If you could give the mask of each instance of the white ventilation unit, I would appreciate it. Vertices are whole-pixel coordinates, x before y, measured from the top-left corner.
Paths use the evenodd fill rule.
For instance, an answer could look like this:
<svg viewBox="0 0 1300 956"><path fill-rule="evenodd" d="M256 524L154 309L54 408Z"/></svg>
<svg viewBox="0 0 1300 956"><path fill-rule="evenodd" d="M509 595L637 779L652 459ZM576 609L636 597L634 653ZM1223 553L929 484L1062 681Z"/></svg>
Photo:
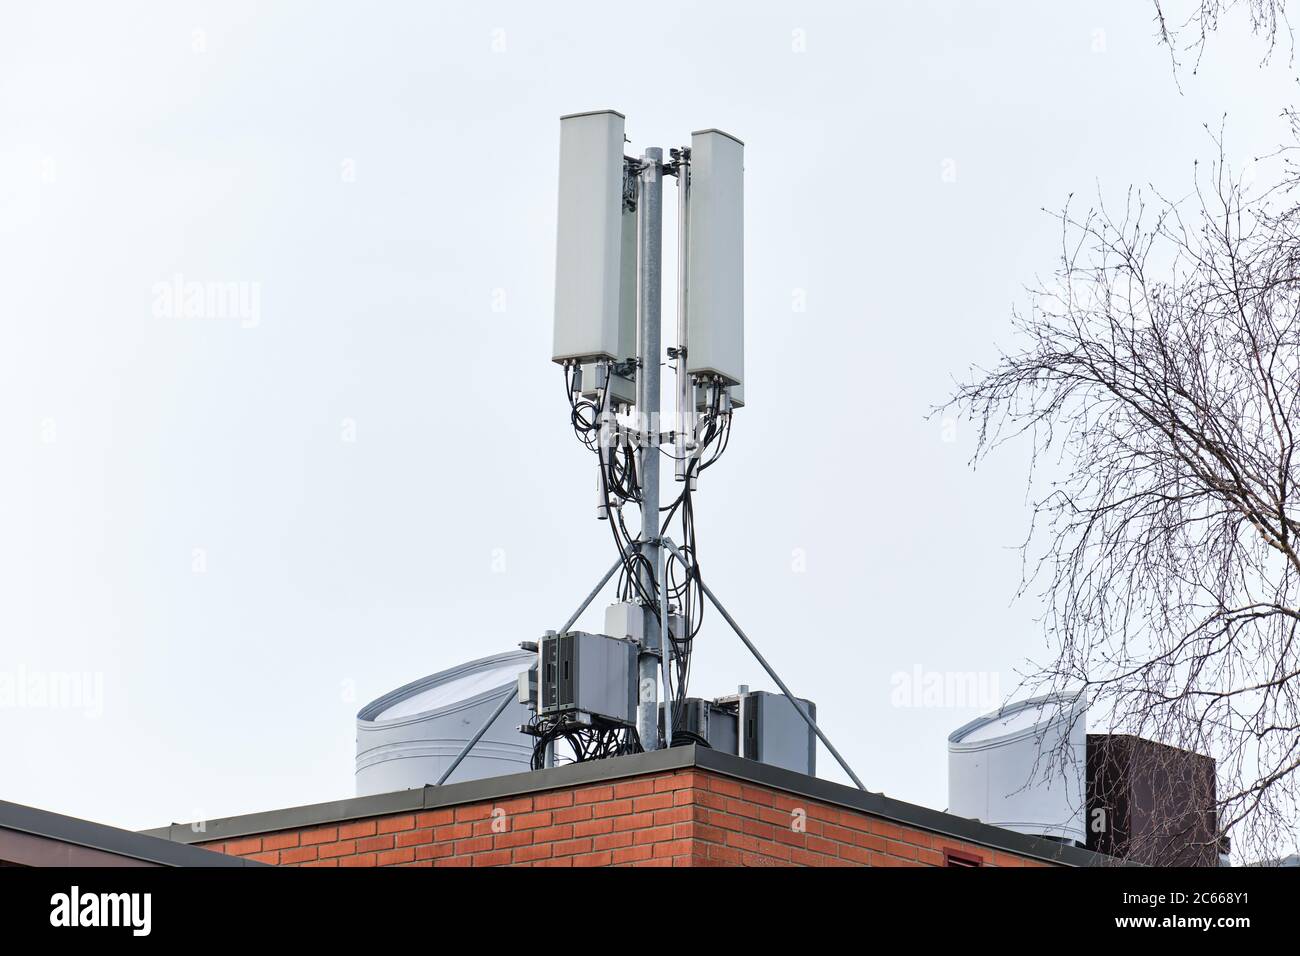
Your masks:
<svg viewBox="0 0 1300 956"><path fill-rule="evenodd" d="M356 760L356 794L362 796L421 787L435 783L471 737L494 712L505 692L517 686L518 675L530 667L537 655L526 651L511 651L450 668L395 689L362 708L357 717ZM531 770L533 739L517 730L532 715L522 704L512 703L493 722L471 753L465 758L447 782L451 783Z"/></svg>
<svg viewBox="0 0 1300 956"><path fill-rule="evenodd" d="M1007 705L998 711L969 722L949 736L949 813L1023 833L1085 845L1085 776L1086 744L1085 707L1068 696L1049 695Z"/></svg>

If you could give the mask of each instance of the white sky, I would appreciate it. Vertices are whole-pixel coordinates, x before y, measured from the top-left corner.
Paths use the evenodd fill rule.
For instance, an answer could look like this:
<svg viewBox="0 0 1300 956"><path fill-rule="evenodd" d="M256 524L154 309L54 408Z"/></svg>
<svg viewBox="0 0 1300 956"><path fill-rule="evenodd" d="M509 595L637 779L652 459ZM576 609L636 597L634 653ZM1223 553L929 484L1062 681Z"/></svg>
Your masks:
<svg viewBox="0 0 1300 956"><path fill-rule="evenodd" d="M632 150L685 143L691 129L718 126L746 140L747 396L726 459L702 479L696 504L702 565L712 586L797 693L816 700L821 723L870 788L932 807L946 805L946 735L987 704L898 707L894 674L976 672L1010 693L1017 662L1043 648L1032 602L1012 605L1026 520L1023 447L971 472L972 431L923 418L970 362L990 360L1026 283L1051 271L1060 236L1042 207L1148 182L1181 196L1225 110L1230 150L1242 161L1276 146L1295 85L1285 54L1259 69L1260 46L1230 31L1178 89L1144 3L776 3L619 5L352 3L6 4L0 30L0 676L31 682L84 673L103 683L96 707L0 703L0 798L135 828L351 796L355 711L395 685L557 628L613 558L607 527L593 520L593 460L572 438L558 370L549 363L559 114L609 106L626 113ZM187 281L257 284L257 323L154 315L155 285L181 273ZM769 683L713 614L697 645L692 690L708 697ZM674 242L675 185L667 184L666 242ZM822 751L822 776L846 779Z"/></svg>

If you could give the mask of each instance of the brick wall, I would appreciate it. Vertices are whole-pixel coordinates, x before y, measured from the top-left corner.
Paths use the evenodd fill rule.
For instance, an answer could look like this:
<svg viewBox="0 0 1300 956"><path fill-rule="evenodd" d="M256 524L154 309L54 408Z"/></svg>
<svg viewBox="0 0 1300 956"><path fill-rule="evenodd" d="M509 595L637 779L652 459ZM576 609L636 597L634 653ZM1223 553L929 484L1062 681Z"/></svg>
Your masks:
<svg viewBox="0 0 1300 956"><path fill-rule="evenodd" d="M943 866L946 851L958 852L987 866L1048 865L1039 861L970 843L698 769L661 772L601 785L567 788L511 798L426 811L364 818L323 826L278 831L203 844L206 848L271 864L294 866L725 866Z"/></svg>

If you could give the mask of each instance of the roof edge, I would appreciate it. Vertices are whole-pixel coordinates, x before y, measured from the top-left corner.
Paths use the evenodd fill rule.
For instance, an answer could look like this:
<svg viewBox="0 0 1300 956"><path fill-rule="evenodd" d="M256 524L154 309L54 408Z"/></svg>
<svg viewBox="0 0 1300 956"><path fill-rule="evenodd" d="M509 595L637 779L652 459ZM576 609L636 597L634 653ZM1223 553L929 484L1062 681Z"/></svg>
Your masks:
<svg viewBox="0 0 1300 956"><path fill-rule="evenodd" d="M421 811L634 777L663 771L697 768L876 816L889 821L1033 859L1075 867L1128 865L1111 857L897 800L889 797L703 747L691 745L547 769L262 812L206 821L202 832L195 832L191 824L177 823L141 832L147 835L184 843L209 842L289 829L326 825L360 818Z"/></svg>
<svg viewBox="0 0 1300 956"><path fill-rule="evenodd" d="M180 841L150 833L136 832L7 801L0 800L0 829L22 833L126 858L173 867L206 867L255 866L265 865L255 861L229 856L199 847L184 844L198 841Z"/></svg>

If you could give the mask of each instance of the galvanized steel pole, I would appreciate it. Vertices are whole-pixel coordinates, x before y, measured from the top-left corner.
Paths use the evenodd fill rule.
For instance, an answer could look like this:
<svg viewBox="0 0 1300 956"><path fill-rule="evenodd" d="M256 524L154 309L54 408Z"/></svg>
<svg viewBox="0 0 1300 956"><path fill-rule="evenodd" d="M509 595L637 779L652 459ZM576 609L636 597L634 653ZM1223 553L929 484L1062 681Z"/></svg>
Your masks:
<svg viewBox="0 0 1300 956"><path fill-rule="evenodd" d="M638 357L640 361L637 376L638 424L643 436L639 454L642 499L641 506L641 579L644 592L653 599L657 591L657 543L659 516L659 458L658 437L660 394L662 212L662 148L647 148L642 160L637 203L638 225ZM644 750L658 749L658 671L662 652L653 602L644 606L643 646L638 661L639 679L637 729Z"/></svg>

